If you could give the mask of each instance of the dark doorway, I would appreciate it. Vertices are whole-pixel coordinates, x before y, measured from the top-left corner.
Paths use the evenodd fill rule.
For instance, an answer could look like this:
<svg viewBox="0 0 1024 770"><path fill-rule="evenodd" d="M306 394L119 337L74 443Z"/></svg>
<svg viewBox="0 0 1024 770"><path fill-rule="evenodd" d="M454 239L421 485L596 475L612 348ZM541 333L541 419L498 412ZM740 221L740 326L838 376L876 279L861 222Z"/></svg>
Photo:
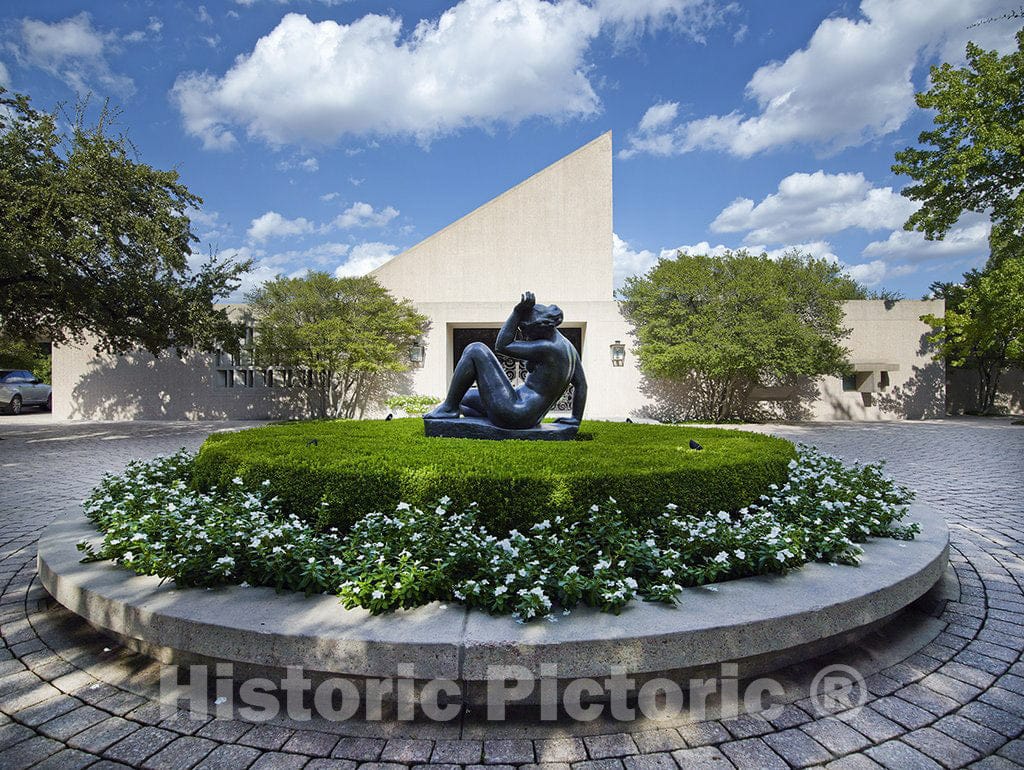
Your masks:
<svg viewBox="0 0 1024 770"><path fill-rule="evenodd" d="M453 354L453 370L466 347L473 342L482 342L493 351L499 328L454 328L452 332ZM496 354L511 382L517 387L523 383L527 374L525 362L499 354ZM577 327L559 328L559 330L573 345L582 357L582 329ZM571 411L572 405L573 387L570 385L554 407L554 411Z"/></svg>

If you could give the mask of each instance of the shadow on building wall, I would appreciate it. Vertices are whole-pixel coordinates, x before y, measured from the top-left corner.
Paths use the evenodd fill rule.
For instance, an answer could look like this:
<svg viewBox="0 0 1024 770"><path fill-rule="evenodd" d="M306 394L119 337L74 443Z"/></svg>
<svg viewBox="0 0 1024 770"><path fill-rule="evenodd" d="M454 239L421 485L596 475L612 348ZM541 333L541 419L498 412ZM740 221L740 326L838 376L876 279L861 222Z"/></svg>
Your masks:
<svg viewBox="0 0 1024 770"><path fill-rule="evenodd" d="M68 417L72 419L103 420L127 420L306 419L318 415L319 400L314 392L300 387L265 387L261 369L254 372L254 387L219 387L212 385L213 367L205 355L196 352L182 359L168 353L155 360L148 352L134 352L121 356L108 356L90 361L87 370L72 387ZM387 373L359 407L355 416L380 416L380 405L389 394L411 387L411 377L407 372Z"/></svg>
<svg viewBox="0 0 1024 770"><path fill-rule="evenodd" d="M752 390L737 417L750 422L785 421L797 421L814 419L813 404L819 397L818 387L814 379L800 378L794 384L769 388L756 388ZM704 397L702 382L696 377L675 380L641 377L640 391L649 402L632 412L632 416L671 423L700 419L701 410L699 406Z"/></svg>
<svg viewBox="0 0 1024 770"><path fill-rule="evenodd" d="M929 358L924 366L913 365L911 377L899 385L891 387L875 395L875 402L879 409L904 419L933 419L943 417L946 413L946 369L944 360L940 358ZM920 335L918 357L934 355L935 349L928 339L928 333Z"/></svg>
<svg viewBox="0 0 1024 770"><path fill-rule="evenodd" d="M157 359L145 352L134 352L120 356L108 356L90 361L87 370L71 388L69 418L74 419L116 420L137 419L172 420L221 419L283 419L308 416L310 410L304 395L264 388L214 388L209 381L210 365L201 354L192 354L183 360L166 354Z"/></svg>
<svg viewBox="0 0 1024 770"><path fill-rule="evenodd" d="M976 413L980 408L977 391L978 383L978 375L975 370L950 366L946 371L947 413L954 414ZM1024 370L1012 368L1003 372L1000 377L998 391L995 403L997 414L1024 414Z"/></svg>

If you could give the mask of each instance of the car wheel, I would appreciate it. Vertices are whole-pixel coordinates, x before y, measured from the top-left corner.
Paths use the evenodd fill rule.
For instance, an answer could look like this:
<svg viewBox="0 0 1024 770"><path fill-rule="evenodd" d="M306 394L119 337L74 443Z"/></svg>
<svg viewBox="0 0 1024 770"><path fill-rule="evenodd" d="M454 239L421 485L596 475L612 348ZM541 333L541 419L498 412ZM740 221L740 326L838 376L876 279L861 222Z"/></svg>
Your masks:
<svg viewBox="0 0 1024 770"><path fill-rule="evenodd" d="M52 412L52 392L47 398L46 402L42 407L44 411L48 412Z"/></svg>
<svg viewBox="0 0 1024 770"><path fill-rule="evenodd" d="M11 400L9 407L11 414L18 415L22 412L22 396L15 394Z"/></svg>

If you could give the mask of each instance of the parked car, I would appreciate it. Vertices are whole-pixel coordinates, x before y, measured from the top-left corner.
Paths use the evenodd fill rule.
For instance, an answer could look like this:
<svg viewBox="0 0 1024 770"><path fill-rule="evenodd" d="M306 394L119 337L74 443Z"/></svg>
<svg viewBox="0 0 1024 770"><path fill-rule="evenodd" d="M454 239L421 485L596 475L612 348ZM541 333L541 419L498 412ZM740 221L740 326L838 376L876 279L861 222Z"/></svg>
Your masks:
<svg viewBox="0 0 1024 770"><path fill-rule="evenodd" d="M43 383L30 372L25 370L0 370L0 407L13 414L20 414L23 408L29 406L37 406L47 411L52 411L52 389L50 385Z"/></svg>

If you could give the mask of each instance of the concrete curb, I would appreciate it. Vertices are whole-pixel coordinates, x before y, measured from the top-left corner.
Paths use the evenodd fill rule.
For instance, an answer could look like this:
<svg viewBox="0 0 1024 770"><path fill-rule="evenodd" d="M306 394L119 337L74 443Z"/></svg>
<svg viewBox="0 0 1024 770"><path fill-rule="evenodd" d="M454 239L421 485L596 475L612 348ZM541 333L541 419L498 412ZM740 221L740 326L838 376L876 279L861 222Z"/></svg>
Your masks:
<svg viewBox="0 0 1024 770"><path fill-rule="evenodd" d="M456 605L435 604L382 616L342 608L335 597L277 593L271 588L178 589L153 577L139 576L108 562L82 563L76 542L100 539L94 527L79 511L67 512L48 527L38 542L38 567L41 583L56 600L95 627L160 660L182 664L227 661L249 670L280 671L288 666L353 677L394 677L400 664L415 664L415 679L448 678L467 685L470 691L486 683L488 666L520 666L539 676L541 663L558 665L558 679L603 678L616 666L643 680L662 675L694 675L726 661L739 662L741 675L761 674L851 643L923 595L938 581L947 565L949 532L941 516L917 504L909 518L922 524L922 532L915 541L874 540L867 543L860 567L811 564L789 575L748 578L684 591L677 607L633 602L617 617L582 607L552 623L517 624L507 617L494 617Z"/></svg>

